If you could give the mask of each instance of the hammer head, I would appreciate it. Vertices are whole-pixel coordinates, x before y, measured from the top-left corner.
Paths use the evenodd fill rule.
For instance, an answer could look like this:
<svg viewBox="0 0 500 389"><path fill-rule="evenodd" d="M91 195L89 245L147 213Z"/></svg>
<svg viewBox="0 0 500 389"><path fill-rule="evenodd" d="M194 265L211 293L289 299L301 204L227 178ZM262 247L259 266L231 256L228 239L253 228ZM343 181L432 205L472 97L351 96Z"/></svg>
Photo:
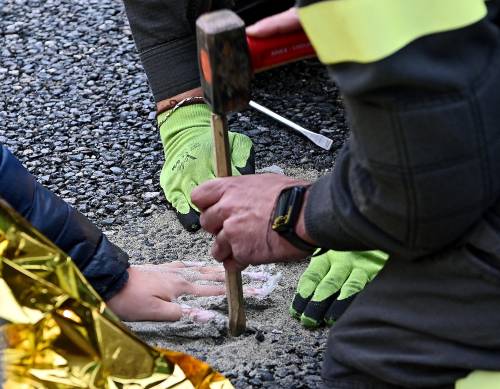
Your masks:
<svg viewBox="0 0 500 389"><path fill-rule="evenodd" d="M221 10L200 16L196 22L197 30L198 54L201 81L205 98L211 107L214 113L221 115L246 108L250 98L250 87L252 73L246 38L244 22L234 12L227 10Z"/></svg>

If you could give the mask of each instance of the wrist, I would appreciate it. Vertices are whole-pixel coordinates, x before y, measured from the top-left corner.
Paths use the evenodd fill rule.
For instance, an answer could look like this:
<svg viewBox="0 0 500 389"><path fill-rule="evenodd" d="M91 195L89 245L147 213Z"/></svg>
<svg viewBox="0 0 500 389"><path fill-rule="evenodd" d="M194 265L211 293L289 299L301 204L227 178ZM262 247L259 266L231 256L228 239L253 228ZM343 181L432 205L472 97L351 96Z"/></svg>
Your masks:
<svg viewBox="0 0 500 389"><path fill-rule="evenodd" d="M314 251L317 247L311 240L306 231L303 220L303 205L308 189L308 184L287 187L280 192L276 203L271 225L272 229L276 232L283 238L287 240L293 245L303 251L310 252ZM305 235L309 240L302 239Z"/></svg>
<svg viewBox="0 0 500 389"><path fill-rule="evenodd" d="M191 97L203 97L203 91L201 87L199 87L179 94L163 100L159 101L156 106L157 110L157 115L158 115L171 109L181 101Z"/></svg>
<svg viewBox="0 0 500 389"><path fill-rule="evenodd" d="M211 112L209 107L200 98L196 98L198 104L193 104L185 106L181 105L177 106L171 110L158 115L158 125L160 132L160 136L163 146L166 147L171 142L176 142L177 136L182 134L181 139L188 140L200 133L205 134L210 128L210 118Z"/></svg>
<svg viewBox="0 0 500 389"><path fill-rule="evenodd" d="M305 208L308 200L310 185L305 192L300 212L295 229L295 232L299 238L312 245L318 247L317 243L311 238L306 229L305 222Z"/></svg>

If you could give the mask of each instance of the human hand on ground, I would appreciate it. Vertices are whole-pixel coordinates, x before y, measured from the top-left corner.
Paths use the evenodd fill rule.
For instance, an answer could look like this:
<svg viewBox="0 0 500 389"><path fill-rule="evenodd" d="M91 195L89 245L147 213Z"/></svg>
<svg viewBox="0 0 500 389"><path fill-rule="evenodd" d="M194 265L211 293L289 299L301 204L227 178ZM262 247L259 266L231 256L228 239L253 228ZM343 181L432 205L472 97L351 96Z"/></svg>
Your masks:
<svg viewBox="0 0 500 389"><path fill-rule="evenodd" d="M129 279L124 288L107 302L110 309L124 321L179 321L183 315L194 315L194 319L209 321L211 317L210 312L201 310L192 312L188 309L174 302L180 295L207 296L223 295L225 291L224 285L198 285L194 281L201 280L224 281L224 273L211 267L190 267L180 262L173 262L168 264L156 265L131 266L128 270ZM186 277L185 271L190 270L190 278Z"/></svg>
<svg viewBox="0 0 500 389"><path fill-rule="evenodd" d="M305 257L309 254L298 249L271 229L271 221L276 201L283 188L299 185L307 185L307 182L276 174L263 174L237 177L219 178L205 183L193 190L192 195L192 201L201 211L200 222L202 227L211 234L216 235L215 241L212 247L212 254L215 259L223 263L227 270L241 270L247 266L286 260L300 259Z"/></svg>
<svg viewBox="0 0 500 389"><path fill-rule="evenodd" d="M323 254L312 257L310 264L299 280L296 294L290 308L290 314L295 318L299 319L305 327L314 328L323 324L332 325L346 310L354 298L378 273L384 265L389 256L381 251L343 252L330 250Z"/></svg>
<svg viewBox="0 0 500 389"><path fill-rule="evenodd" d="M179 321L183 316L199 322L208 322L216 316L216 312L176 303L176 299L183 295L199 296L200 297L225 295L225 272L223 266L207 266L199 262L176 262L159 265L145 265L133 266L128 269L129 280L121 291L107 302L108 307L121 319L127 321ZM244 287L244 296L254 296L258 298L265 298L273 291L276 276L262 272L246 272L245 276L250 280L269 281L271 285L264 284L262 288L258 287ZM213 284L207 285L198 284L197 281L213 281Z"/></svg>
<svg viewBox="0 0 500 389"><path fill-rule="evenodd" d="M294 6L288 10L269 17L265 18L246 28L246 34L254 38L264 38L277 35L284 34L300 30L302 29L296 8Z"/></svg>
<svg viewBox="0 0 500 389"><path fill-rule="evenodd" d="M215 172L213 166L213 144L210 120L210 110L206 104L196 104L179 108L169 115L168 111L158 116L161 139L164 148L165 162L160 177L160 184L164 191L167 201L174 207L180 222L189 231L195 231L200 228L198 210L191 200L191 192L193 188L202 183L215 177ZM252 141L246 135L229 132L229 141L231 153L232 175L249 174L254 172L254 158Z"/></svg>

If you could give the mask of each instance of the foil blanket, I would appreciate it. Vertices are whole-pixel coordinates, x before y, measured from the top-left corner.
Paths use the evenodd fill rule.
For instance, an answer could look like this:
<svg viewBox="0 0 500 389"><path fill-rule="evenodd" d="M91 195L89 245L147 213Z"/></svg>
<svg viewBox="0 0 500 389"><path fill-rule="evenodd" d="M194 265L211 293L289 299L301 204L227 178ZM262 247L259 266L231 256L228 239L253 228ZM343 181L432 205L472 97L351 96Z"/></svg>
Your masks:
<svg viewBox="0 0 500 389"><path fill-rule="evenodd" d="M173 351L153 348L143 342L125 328L120 321L106 306L69 257L31 226L6 203L0 199L0 318L8 322L1 328L6 347L3 351L4 380L3 389L55 388L158 389L177 388L225 389L233 387L229 380L214 370L207 364L188 355Z"/></svg>

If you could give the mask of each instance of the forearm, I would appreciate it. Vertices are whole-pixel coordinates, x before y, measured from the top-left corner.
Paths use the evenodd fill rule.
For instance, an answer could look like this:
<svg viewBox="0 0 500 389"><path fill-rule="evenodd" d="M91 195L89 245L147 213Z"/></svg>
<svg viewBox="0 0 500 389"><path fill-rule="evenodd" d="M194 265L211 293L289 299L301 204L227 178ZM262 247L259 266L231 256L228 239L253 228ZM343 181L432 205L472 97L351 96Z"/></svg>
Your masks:
<svg viewBox="0 0 500 389"><path fill-rule="evenodd" d="M211 4L213 9L231 6L232 1L228 0L211 1L207 0L146 0L124 0L125 7L136 45L156 102L171 99L175 96L194 89L200 86L196 45L195 26L196 19L201 13L209 11Z"/></svg>
<svg viewBox="0 0 500 389"><path fill-rule="evenodd" d="M0 149L0 196L6 200L9 204L43 234L72 258L75 263L99 294L105 299L110 298L122 288L127 281L128 255L110 242L95 225L65 202L40 184L35 179L3 145Z"/></svg>

